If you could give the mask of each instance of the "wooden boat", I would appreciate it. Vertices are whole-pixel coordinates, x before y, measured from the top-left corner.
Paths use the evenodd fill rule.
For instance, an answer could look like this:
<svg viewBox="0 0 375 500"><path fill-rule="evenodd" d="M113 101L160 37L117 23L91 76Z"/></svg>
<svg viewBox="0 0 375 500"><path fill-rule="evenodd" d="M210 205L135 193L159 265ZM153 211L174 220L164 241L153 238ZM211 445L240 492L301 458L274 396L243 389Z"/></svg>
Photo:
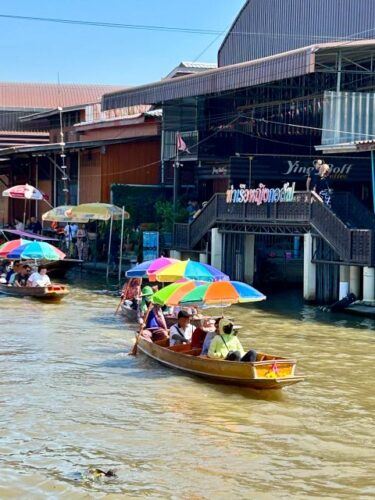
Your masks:
<svg viewBox="0 0 375 500"><path fill-rule="evenodd" d="M137 323L137 311L124 302L121 305L120 310L122 315L126 318L127 322L136 323ZM177 316L165 315L165 318L168 329L169 328L177 322ZM197 318L192 318L191 322L195 327L199 326L201 319Z"/></svg>
<svg viewBox="0 0 375 500"><path fill-rule="evenodd" d="M136 323L137 321L137 311L129 306L126 302L122 302L120 310L122 315L126 318L127 322Z"/></svg>
<svg viewBox="0 0 375 500"><path fill-rule="evenodd" d="M205 356L199 356L201 349L191 349L191 345L186 344L169 347L168 340L151 342L140 336L138 343L138 349L151 358L158 361L164 365L216 382L236 385L261 390L280 389L286 386L295 384L304 380L304 377L295 375L296 360L279 357L262 353L258 353L257 361L253 363L244 363L212 359Z"/></svg>
<svg viewBox="0 0 375 500"><path fill-rule="evenodd" d="M0 284L0 292L9 296L18 297L25 298L23 297L28 297L40 300L54 302L61 301L69 292L68 286L56 284L46 287L23 287L9 286L5 284Z"/></svg>

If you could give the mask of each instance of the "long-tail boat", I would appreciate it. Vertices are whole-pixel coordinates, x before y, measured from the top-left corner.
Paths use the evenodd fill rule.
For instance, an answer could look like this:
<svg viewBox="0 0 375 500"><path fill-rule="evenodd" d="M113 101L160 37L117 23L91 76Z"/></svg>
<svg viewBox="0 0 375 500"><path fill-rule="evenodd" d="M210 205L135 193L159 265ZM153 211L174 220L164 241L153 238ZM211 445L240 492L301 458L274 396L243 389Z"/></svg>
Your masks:
<svg viewBox="0 0 375 500"><path fill-rule="evenodd" d="M296 360L262 353L258 353L256 361L252 363L221 360L200 356L201 349L192 349L190 344L169 346L167 340L151 342L139 335L137 347L140 351L155 360L169 367L181 370L187 373L208 379L212 381L247 387L260 390L279 389L303 381L304 377L295 374L296 368Z"/></svg>
<svg viewBox="0 0 375 500"><path fill-rule="evenodd" d="M15 286L11 286L4 284L0 284L0 293L5 294L9 296L18 297L22 298L27 297L50 302L57 302L62 300L69 292L68 286L58 284L45 287L33 287L23 286L19 287Z"/></svg>

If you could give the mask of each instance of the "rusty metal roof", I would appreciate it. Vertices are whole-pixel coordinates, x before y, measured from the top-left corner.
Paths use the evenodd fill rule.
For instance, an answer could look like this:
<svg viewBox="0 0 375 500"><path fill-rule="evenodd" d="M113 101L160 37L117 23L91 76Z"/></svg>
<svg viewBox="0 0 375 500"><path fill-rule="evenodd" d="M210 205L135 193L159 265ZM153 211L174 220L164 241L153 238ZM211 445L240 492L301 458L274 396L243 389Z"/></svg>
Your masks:
<svg viewBox="0 0 375 500"><path fill-rule="evenodd" d="M374 48L375 40L358 41L342 43L338 42L317 44L251 61L226 66L196 74L178 77L136 87L121 91L112 92L103 96L102 101L102 108L105 110L141 104L157 104L166 101L202 95L206 95L249 87L303 75L315 72L318 62L329 63L336 60L338 48L344 55L356 57L365 52L368 56L368 51Z"/></svg>
<svg viewBox="0 0 375 500"><path fill-rule="evenodd" d="M63 107L96 102L100 101L103 94L125 88L125 86L119 86L92 84L62 84L40 83L14 82L0 82L0 109L17 109L22 108L31 109L46 109L55 108L59 106Z"/></svg>

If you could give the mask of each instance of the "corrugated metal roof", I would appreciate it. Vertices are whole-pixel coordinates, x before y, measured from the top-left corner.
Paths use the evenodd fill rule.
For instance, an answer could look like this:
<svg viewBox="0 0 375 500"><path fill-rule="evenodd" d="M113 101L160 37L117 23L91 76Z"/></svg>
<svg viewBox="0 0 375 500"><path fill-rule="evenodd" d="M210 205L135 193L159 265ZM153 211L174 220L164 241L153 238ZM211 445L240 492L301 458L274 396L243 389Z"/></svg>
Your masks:
<svg viewBox="0 0 375 500"><path fill-rule="evenodd" d="M200 73L207 70L217 68L217 64L213 63L186 62L183 61L168 74L165 79L178 77L179 76L191 74L196 73Z"/></svg>
<svg viewBox="0 0 375 500"><path fill-rule="evenodd" d="M246 2L227 34L219 50L218 55L219 67L256 59L318 43L364 39L370 39L374 36L375 0L252 0Z"/></svg>
<svg viewBox="0 0 375 500"><path fill-rule="evenodd" d="M303 75L315 72L317 57L326 63L336 61L338 48L345 55L355 56L358 51L365 52L375 47L375 40L364 40L366 41L345 42L345 44L338 42L310 45L310 46L255 60L236 64L202 72L198 74L189 75L160 81L136 87L123 91L117 91L104 95L102 99L102 109L105 110L141 104L156 104L171 100L213 94L226 91L239 89Z"/></svg>
<svg viewBox="0 0 375 500"><path fill-rule="evenodd" d="M297 76L314 71L314 56L312 48L305 49L286 53L258 60L206 71L196 74L172 78L122 91L113 92L102 97L102 106L103 110L124 107L137 104L156 104L164 101L200 95L211 94L218 92L257 85L273 80L277 80L293 76Z"/></svg>
<svg viewBox="0 0 375 500"><path fill-rule="evenodd" d="M182 61L180 65L186 68L190 68L207 69L213 69L217 67L217 65L216 63L212 63L194 62L190 62Z"/></svg>
<svg viewBox="0 0 375 500"><path fill-rule="evenodd" d="M38 83L16 82L0 82L0 108L27 108L37 110L55 108L59 106L65 107L88 103L97 102L101 99L102 95L109 92L126 88L123 86L117 86L93 84L62 84Z"/></svg>

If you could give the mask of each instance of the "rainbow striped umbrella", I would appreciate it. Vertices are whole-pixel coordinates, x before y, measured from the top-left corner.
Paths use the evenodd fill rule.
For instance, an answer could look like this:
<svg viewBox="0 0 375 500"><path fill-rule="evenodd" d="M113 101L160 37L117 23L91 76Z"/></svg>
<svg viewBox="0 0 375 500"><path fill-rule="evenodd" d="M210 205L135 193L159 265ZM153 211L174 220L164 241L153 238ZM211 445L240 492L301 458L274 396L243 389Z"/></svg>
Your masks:
<svg viewBox="0 0 375 500"><path fill-rule="evenodd" d="M210 265L190 260L179 261L156 272L153 276L158 282L174 282L183 279L187 279L208 282L212 282L225 280L229 280L228 276L219 270Z"/></svg>
<svg viewBox="0 0 375 500"><path fill-rule="evenodd" d="M28 240L21 239L17 239L15 240L7 241L0 246L0 257L4 258L5 257L11 252L16 249L20 246L25 244L28 243Z"/></svg>
<svg viewBox="0 0 375 500"><path fill-rule="evenodd" d="M179 261L175 259L163 257L143 262L135 266L131 269L126 272L126 277L133 277L146 278L154 274L168 266Z"/></svg>
<svg viewBox="0 0 375 500"><path fill-rule="evenodd" d="M188 282L173 289L171 285L153 295L154 301L164 300L163 305L195 306L200 308L207 307L226 307L238 303L245 303L261 301L266 299L266 296L248 284L236 281L223 281L217 282L200 284L195 282ZM190 283L190 290L187 288ZM186 284L186 288L182 287ZM168 291L170 294L168 298ZM170 289L167 291L163 290Z"/></svg>
<svg viewBox="0 0 375 500"><path fill-rule="evenodd" d="M178 306L181 299L196 288L196 287L204 284L203 282L190 280L186 281L173 283L163 288L157 292L152 296L152 302L162 306L166 305L171 306Z"/></svg>
<svg viewBox="0 0 375 500"><path fill-rule="evenodd" d="M45 242L33 241L20 246L6 255L8 258L19 259L52 260L63 260L66 255L62 251L50 244Z"/></svg>

